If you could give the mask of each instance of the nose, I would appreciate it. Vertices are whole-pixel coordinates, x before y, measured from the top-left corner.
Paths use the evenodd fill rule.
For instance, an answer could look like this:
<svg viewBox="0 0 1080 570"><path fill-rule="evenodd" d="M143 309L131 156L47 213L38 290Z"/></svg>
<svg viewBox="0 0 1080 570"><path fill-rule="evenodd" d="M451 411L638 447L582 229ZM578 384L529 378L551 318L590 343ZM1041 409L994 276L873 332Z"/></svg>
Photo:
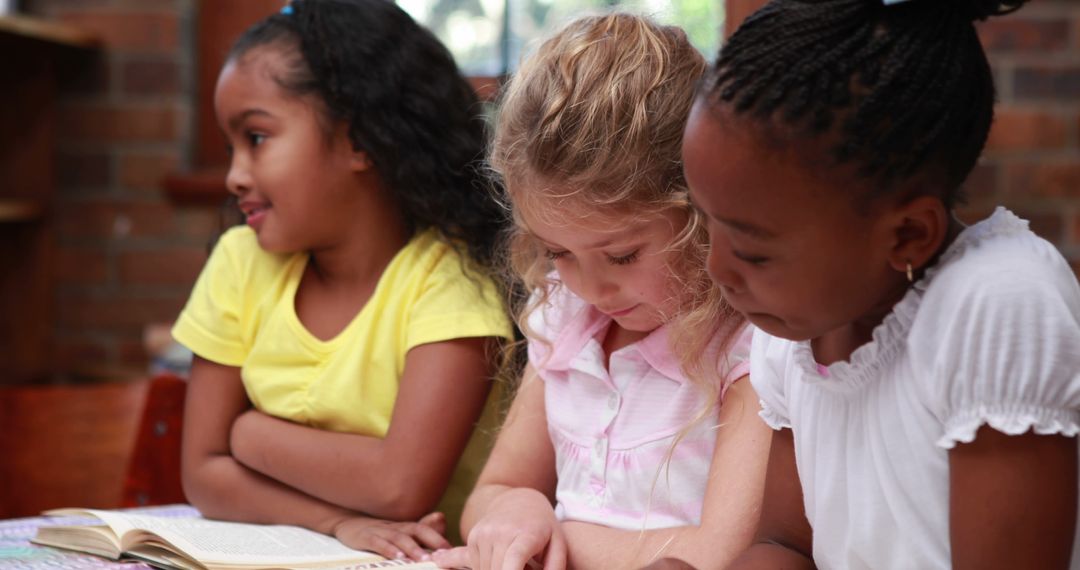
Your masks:
<svg viewBox="0 0 1080 570"><path fill-rule="evenodd" d="M737 292L742 290L744 286L743 280L740 274L736 271L730 254L728 253L714 241L710 245L709 255L707 261L707 270L710 277L716 284L732 292Z"/></svg>
<svg viewBox="0 0 1080 570"><path fill-rule="evenodd" d="M230 165L226 177L226 188L232 194L239 197L251 189L252 185L250 170L245 159L237 154L234 154L230 160Z"/></svg>
<svg viewBox="0 0 1080 570"><path fill-rule="evenodd" d="M619 290L618 283L612 277L611 271L607 268L582 266L579 270L579 286L580 296L587 302L594 305L601 304Z"/></svg>

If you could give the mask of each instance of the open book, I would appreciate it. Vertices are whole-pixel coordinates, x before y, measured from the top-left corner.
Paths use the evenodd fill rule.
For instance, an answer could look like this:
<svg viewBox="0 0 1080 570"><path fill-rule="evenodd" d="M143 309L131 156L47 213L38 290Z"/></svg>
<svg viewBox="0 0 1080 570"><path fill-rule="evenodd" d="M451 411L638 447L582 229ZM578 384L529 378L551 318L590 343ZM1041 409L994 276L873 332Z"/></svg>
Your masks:
<svg viewBox="0 0 1080 570"><path fill-rule="evenodd" d="M389 568L437 569L433 563L389 560L371 552L350 549L331 537L299 527L283 525L261 525L216 521L199 518L171 518L113 511L86 509L58 509L46 511L47 515L96 517L102 524L87 525L41 526L32 540L36 544L74 550L117 560L125 559L142 561L156 567L171 570L244 570L267 569L342 569L359 570Z"/></svg>

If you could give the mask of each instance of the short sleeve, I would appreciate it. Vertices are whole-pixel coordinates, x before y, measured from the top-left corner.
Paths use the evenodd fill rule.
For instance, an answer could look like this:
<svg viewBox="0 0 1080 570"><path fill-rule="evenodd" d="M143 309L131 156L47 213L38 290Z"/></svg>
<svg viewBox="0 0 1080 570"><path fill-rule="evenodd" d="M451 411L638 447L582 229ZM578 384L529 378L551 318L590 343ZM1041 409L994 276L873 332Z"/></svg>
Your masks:
<svg viewBox="0 0 1080 570"><path fill-rule="evenodd" d="M750 380L760 399L762 410L758 413L770 427L775 430L790 428L791 424L785 392L785 381L786 353L784 347L785 341L778 339L759 329L754 328L750 354Z"/></svg>
<svg viewBox="0 0 1080 570"><path fill-rule="evenodd" d="M723 360L723 368L721 372L722 384L725 390L737 380L749 374L750 370L750 357L754 327L748 324L737 333L730 343L727 350L726 356Z"/></svg>
<svg viewBox="0 0 1080 570"><path fill-rule="evenodd" d="M922 371L943 426L937 445L946 449L974 440L977 431L983 424L1010 435L1028 432L1073 436L1080 432L1080 296L1073 276L1050 271L1024 259L990 275L951 275L938 284L938 294L927 293L919 313L934 317L934 323L917 323L911 338L923 338L923 353L935 355Z"/></svg>
<svg viewBox="0 0 1080 570"><path fill-rule="evenodd" d="M172 330L173 338L199 356L216 363L231 366L243 365L247 352L242 336L241 318L242 306L241 290L243 279L238 248L241 234L234 230L227 233L218 241L200 275L186 304Z"/></svg>
<svg viewBox="0 0 1080 570"><path fill-rule="evenodd" d="M553 272L547 275L548 286L546 298L541 301L542 291L538 290L533 292L526 306L535 307L526 318L526 330L528 358L531 365L538 370L545 368L553 356L556 341L564 334L575 320L582 316L584 311L588 311L588 304L562 284L557 273Z"/></svg>
<svg viewBox="0 0 1080 570"><path fill-rule="evenodd" d="M451 249L447 249L447 253L439 258L428 277L420 294L410 309L406 335L406 350L425 344L461 338L495 337L511 339L513 335L511 322L494 282L489 278L471 271L467 274L459 256Z"/></svg>

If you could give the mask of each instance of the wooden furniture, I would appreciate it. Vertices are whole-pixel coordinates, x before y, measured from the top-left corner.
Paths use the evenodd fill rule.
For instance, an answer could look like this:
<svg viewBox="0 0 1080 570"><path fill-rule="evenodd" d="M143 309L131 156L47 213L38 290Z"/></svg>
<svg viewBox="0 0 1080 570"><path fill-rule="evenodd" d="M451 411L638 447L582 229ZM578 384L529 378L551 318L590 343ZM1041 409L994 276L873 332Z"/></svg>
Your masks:
<svg viewBox="0 0 1080 570"><path fill-rule="evenodd" d="M48 374L49 333L52 324L50 307L53 293L50 272L51 233L49 212L54 183L55 104L59 66L98 44L95 38L70 27L19 16L0 16L0 53L8 54L0 65L3 88L0 92L0 268L0 372L0 384L36 381Z"/></svg>
<svg viewBox="0 0 1080 570"><path fill-rule="evenodd" d="M120 505L122 484L127 468L149 383L141 381L117 383L86 383L66 385L38 385L0 386L0 518L37 515L42 509L72 506L114 508Z"/></svg>
<svg viewBox="0 0 1080 570"><path fill-rule="evenodd" d="M164 374L151 379L132 454L127 468L123 489L121 506L128 507L182 503L186 502L181 483L181 460L182 426L187 384L185 380L170 374Z"/></svg>
<svg viewBox="0 0 1080 570"><path fill-rule="evenodd" d="M132 382L0 386L0 518L33 516L48 508L65 507L113 508L182 503L186 501L181 487L180 470L181 437L186 381L169 374Z"/></svg>

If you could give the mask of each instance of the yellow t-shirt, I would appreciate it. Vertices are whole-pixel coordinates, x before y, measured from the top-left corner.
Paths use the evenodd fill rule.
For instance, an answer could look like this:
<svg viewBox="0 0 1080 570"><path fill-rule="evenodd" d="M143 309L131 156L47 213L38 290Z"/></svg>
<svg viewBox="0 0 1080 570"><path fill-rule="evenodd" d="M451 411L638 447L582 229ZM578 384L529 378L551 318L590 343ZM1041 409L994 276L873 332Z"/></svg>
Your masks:
<svg viewBox="0 0 1080 570"><path fill-rule="evenodd" d="M220 364L240 367L246 392L255 407L264 413L320 429L384 438L389 427L407 352L415 346L459 338L512 337L511 325L492 281L464 275L460 256L431 231L421 232L399 251L385 269L369 301L337 337L324 342L314 336L298 321L293 300L308 260L307 253L280 255L262 251L252 229L238 226L221 236L172 332L175 339L201 357ZM487 456L495 427L494 396L460 462L439 507L446 512L454 536L461 509Z"/></svg>

